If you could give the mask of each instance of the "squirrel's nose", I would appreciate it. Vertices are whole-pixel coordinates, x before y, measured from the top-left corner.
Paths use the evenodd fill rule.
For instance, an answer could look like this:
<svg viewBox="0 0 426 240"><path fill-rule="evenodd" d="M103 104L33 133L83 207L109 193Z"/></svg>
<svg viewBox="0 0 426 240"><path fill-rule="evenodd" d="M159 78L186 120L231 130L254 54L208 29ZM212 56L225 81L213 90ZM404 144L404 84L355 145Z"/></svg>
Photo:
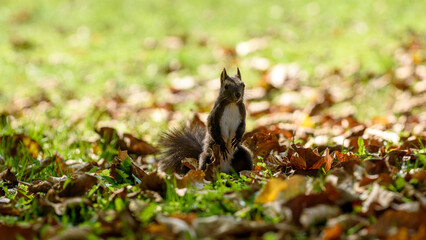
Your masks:
<svg viewBox="0 0 426 240"><path fill-rule="evenodd" d="M238 98L242 97L241 96L241 94L237 92L236 94L235 92L235 96Z"/></svg>

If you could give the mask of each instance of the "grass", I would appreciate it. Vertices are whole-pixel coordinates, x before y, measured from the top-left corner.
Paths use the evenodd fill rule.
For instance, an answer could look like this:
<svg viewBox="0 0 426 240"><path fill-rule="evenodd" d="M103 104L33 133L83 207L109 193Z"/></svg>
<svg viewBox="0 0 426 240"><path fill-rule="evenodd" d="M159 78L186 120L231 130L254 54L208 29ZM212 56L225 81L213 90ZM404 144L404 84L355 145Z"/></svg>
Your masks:
<svg viewBox="0 0 426 240"><path fill-rule="evenodd" d="M192 74L203 80L216 77L217 69L201 72L200 65L219 65L210 47L196 43L204 38L216 44L232 47L238 43L256 37L270 37L270 44L263 50L252 55L268 58L273 63L296 62L311 73L320 65L330 69L344 67L352 63L360 63L362 71L384 72L393 67L389 56L407 35L409 29L423 34L426 28L420 23L426 20L422 11L424 3L420 1L369 1L321 1L317 2L301 1L268 1L255 3L251 1L187 1L183 2L157 1L106 1L102 3L79 1L6 1L1 9L0 22L3 33L0 39L2 56L2 83L10 81L20 85L29 84L35 88L21 88L17 94L30 95L36 88L44 88L42 79L50 78L59 85L60 93L70 92L77 97L98 96L109 89L105 82L112 81L119 88L127 88L135 84L153 89L164 86L169 78L160 70L173 61L179 61L182 66L181 74ZM161 42L164 37L170 35L182 36L187 43L184 47L172 51L162 48L147 49L150 40ZM17 50L10 44L14 38L29 42L28 49ZM12 86L2 86L2 92L9 98L17 92ZM246 74L248 82L255 83L259 73L251 72Z"/></svg>

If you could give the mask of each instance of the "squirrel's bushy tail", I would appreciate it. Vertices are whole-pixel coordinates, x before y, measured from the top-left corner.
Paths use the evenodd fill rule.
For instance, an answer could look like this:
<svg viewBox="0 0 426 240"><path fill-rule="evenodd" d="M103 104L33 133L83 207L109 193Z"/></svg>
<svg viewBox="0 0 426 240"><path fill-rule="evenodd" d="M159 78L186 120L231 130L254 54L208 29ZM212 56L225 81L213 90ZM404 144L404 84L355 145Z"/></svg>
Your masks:
<svg viewBox="0 0 426 240"><path fill-rule="evenodd" d="M206 133L206 127L196 125L191 127L185 127L182 129L174 129L164 134L160 140L159 144L163 149L163 153L160 160L159 165L160 170L166 172L175 172L182 175L187 173L190 169L184 165L180 162L186 158L193 158L198 160L199 156L203 150L203 143Z"/></svg>

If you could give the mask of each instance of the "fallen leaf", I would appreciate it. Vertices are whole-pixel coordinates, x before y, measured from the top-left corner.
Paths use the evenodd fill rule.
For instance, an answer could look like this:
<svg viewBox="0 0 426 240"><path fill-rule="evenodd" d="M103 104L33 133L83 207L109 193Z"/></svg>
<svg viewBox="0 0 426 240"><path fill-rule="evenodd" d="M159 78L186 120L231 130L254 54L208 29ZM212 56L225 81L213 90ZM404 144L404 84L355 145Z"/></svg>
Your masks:
<svg viewBox="0 0 426 240"><path fill-rule="evenodd" d="M301 225L307 229L321 223L326 221L328 219L338 216L342 213L339 207L340 206L332 205L320 204L315 206L306 208L302 211L302 213L300 217L300 221Z"/></svg>
<svg viewBox="0 0 426 240"><path fill-rule="evenodd" d="M198 160L194 158L184 158L186 159L182 160L182 164L186 166L191 170L196 170L198 166Z"/></svg>
<svg viewBox="0 0 426 240"><path fill-rule="evenodd" d="M262 204L274 201L277 197L279 193L288 187L288 184L284 180L277 178L272 178L270 179L269 179L265 186L263 188L260 194L256 197L255 202L256 203L260 203Z"/></svg>
<svg viewBox="0 0 426 240"><path fill-rule="evenodd" d="M308 114L304 114L300 119L299 122L300 120L299 124L301 127L305 127L310 128L314 127L315 123L312 120Z"/></svg>
<svg viewBox="0 0 426 240"><path fill-rule="evenodd" d="M421 183L426 181L426 170L422 170L418 172L417 172L412 175L412 178L416 179Z"/></svg>
<svg viewBox="0 0 426 240"><path fill-rule="evenodd" d="M417 233L423 230L423 235L425 235L425 229L426 225L424 221L426 218L426 210L422 207L415 211L411 212L407 211L388 210L383 214L379 217L375 223L369 227L369 232L373 234L377 234L377 237L384 238L392 234L397 229L405 228L412 233Z"/></svg>
<svg viewBox="0 0 426 240"><path fill-rule="evenodd" d="M365 213L373 211L380 211L389 208L392 202L398 198L398 194L384 189L377 183L373 183L373 187L367 198L363 203L362 210Z"/></svg>
<svg viewBox="0 0 426 240"><path fill-rule="evenodd" d="M142 191L150 190L153 191L157 192L163 197L165 196L166 184L165 180L157 173L159 172L151 172L141 180L140 186Z"/></svg>
<svg viewBox="0 0 426 240"><path fill-rule="evenodd" d="M53 184L51 182L47 181L39 181L35 183L34 184L29 186L28 189L29 193L39 193L37 192L47 193L53 186Z"/></svg>
<svg viewBox="0 0 426 240"><path fill-rule="evenodd" d="M36 158L39 154L43 152L42 148L41 148L40 144L31 138L22 134L16 134L12 135L6 135L0 136L0 143L4 145L11 155L14 156L18 154L26 154L24 153L19 152L21 144L23 146L26 151L30 154L32 158Z"/></svg>
<svg viewBox="0 0 426 240"><path fill-rule="evenodd" d="M198 218L193 221L193 225L197 235L200 238L230 239L242 238L247 239L253 236L261 236L265 233L271 231L276 231L277 229L276 225L267 223L263 221L256 221L238 220L230 216L213 216L209 217L203 218ZM287 227L283 226L283 228L290 229Z"/></svg>
<svg viewBox="0 0 426 240"><path fill-rule="evenodd" d="M202 183L203 183L205 175L205 173L201 170L190 170L184 177L176 176L176 181L178 189L179 188L186 188L190 186L191 184Z"/></svg>
<svg viewBox="0 0 426 240"><path fill-rule="evenodd" d="M135 175L135 176L141 180L142 179L146 176L148 175L142 168L137 165L134 161L127 153L127 151L121 151L121 149L119 149L118 158L121 162L122 161L126 160L126 158L130 159L130 160L132 164L131 169L131 173Z"/></svg>
<svg viewBox="0 0 426 240"><path fill-rule="evenodd" d="M338 162L342 162L355 161L359 163L361 163L360 162L359 158L352 153L353 152L342 153L338 151L336 151L335 153L334 151L334 156L337 158Z"/></svg>
<svg viewBox="0 0 426 240"><path fill-rule="evenodd" d="M319 145L321 146L317 146L318 152L323 152L327 149L329 149L330 154L337 152L341 152L343 150L343 146L341 145Z"/></svg>
<svg viewBox="0 0 426 240"><path fill-rule="evenodd" d="M159 150L145 141L141 139L136 138L129 134L124 134L123 137L122 141L119 141L119 146L123 149L128 150L130 154L131 153L141 155L145 155L154 154L159 152Z"/></svg>
<svg viewBox="0 0 426 240"><path fill-rule="evenodd" d="M145 141L141 139L137 138L130 134L126 133L119 135L115 129L108 127L103 127L95 131L104 139L105 142L109 144L115 139L117 140L117 145L120 149L127 150L130 154L145 155L154 154L159 152L159 150Z"/></svg>
<svg viewBox="0 0 426 240"><path fill-rule="evenodd" d="M330 156L329 151L330 150L326 149L323 155L320 159L320 160L314 163L310 168L311 169L321 169L321 166L325 165L324 166L324 171L327 172L330 170L332 161L333 161L333 158Z"/></svg>
<svg viewBox="0 0 426 240"><path fill-rule="evenodd" d="M306 106L304 110L308 115L313 116L318 114L323 110L327 108L328 108L334 104L331 93L326 89L320 92L315 100L311 102L307 105ZM314 123L309 123L307 127L312 127Z"/></svg>
<svg viewBox="0 0 426 240"><path fill-rule="evenodd" d="M426 146L426 137L412 137L405 140L401 147L402 148L406 149L411 148L421 149L422 147Z"/></svg>
<svg viewBox="0 0 426 240"><path fill-rule="evenodd" d="M290 159L290 166L294 167L296 169L306 170L307 167L306 162L297 152L293 154Z"/></svg>
<svg viewBox="0 0 426 240"><path fill-rule="evenodd" d="M91 205L91 201L89 199L80 197L72 197L68 198L58 198L56 203L51 201L47 198L40 198L38 202L38 204L44 212L48 213L49 212L54 212L56 215L61 216L65 214L69 214L71 210L72 211L79 212L83 207Z"/></svg>
<svg viewBox="0 0 426 240"><path fill-rule="evenodd" d="M370 176L365 177L359 181L359 185L360 187L368 185L373 183L376 182L381 185L386 187L393 183L392 177L389 174L385 173L381 173L380 175L374 176L368 177Z"/></svg>
<svg viewBox="0 0 426 240"><path fill-rule="evenodd" d="M179 218L171 217L167 217L159 216L156 220L167 227L167 232L170 237L170 233L171 234L175 236L174 238L180 238L178 236L182 236L185 234L186 236L190 235L190 238L195 238L195 232L186 222Z"/></svg>
<svg viewBox="0 0 426 240"><path fill-rule="evenodd" d="M305 176L299 175L294 175L287 178L289 179L284 180L287 185L287 187L281 191L279 193L277 199L282 200L285 202L297 196L305 193L307 189L306 186L307 182L307 178Z"/></svg>
<svg viewBox="0 0 426 240"><path fill-rule="evenodd" d="M71 227L59 233L54 237L50 238L52 240L63 240L82 239L86 239L88 238L91 231L91 227L87 226L77 226L75 227Z"/></svg>
<svg viewBox="0 0 426 240"><path fill-rule="evenodd" d="M407 151L401 150L394 150L389 152L385 155L384 159L388 167L390 167L390 165L395 166L401 166L402 164L402 158L408 154Z"/></svg>
<svg viewBox="0 0 426 240"><path fill-rule="evenodd" d="M73 176L68 184L60 191L58 195L61 197L70 197L81 196L85 194L93 185L97 184L97 178L86 173L82 174L78 174Z"/></svg>
<svg viewBox="0 0 426 240"><path fill-rule="evenodd" d="M382 158L370 158L372 159L367 159L363 161L363 163L365 170L367 173L372 175L375 174L386 173L390 173L388 166L386 164L385 160Z"/></svg>
<svg viewBox="0 0 426 240"><path fill-rule="evenodd" d="M37 235L37 233L38 229L34 229L34 227L30 225L27 224L23 225L13 225L9 226L4 224L5 223L0 223L0 235L2 239L19 239L19 237L26 239L34 239Z"/></svg>
<svg viewBox="0 0 426 240"><path fill-rule="evenodd" d="M319 156L319 155L316 149L314 150L307 148L299 147L293 144L292 147L295 151L295 152L290 159L290 165L296 169L305 170L313 170L320 169L323 165L326 172L330 170L333 159L330 155L328 149L324 152L323 156Z"/></svg>
<svg viewBox="0 0 426 240"><path fill-rule="evenodd" d="M273 134L269 132L265 132L261 131L263 132L257 132L253 134L248 133L247 137L246 137L244 142L252 152L254 156L253 155L253 159L257 159L258 155L264 158L272 151L280 151L282 148L279 143L277 137Z"/></svg>
<svg viewBox="0 0 426 240"><path fill-rule="evenodd" d="M343 228L341 224L340 224L333 225L335 226L325 228L323 232L323 236L322 239L325 240L337 240L341 239L341 237L343 233Z"/></svg>
<svg viewBox="0 0 426 240"><path fill-rule="evenodd" d="M5 182L6 186L10 187L14 187L18 185L18 181L14 173L13 174L9 168L7 168L7 169L0 173L0 180Z"/></svg>
<svg viewBox="0 0 426 240"><path fill-rule="evenodd" d="M325 191L321 193L305 194L299 195L291 199L284 204L291 209L292 213L292 219L296 224L300 224L300 217L303 212L304 208L309 208L320 204L335 205L336 200L340 199L340 193L331 185L327 183Z"/></svg>

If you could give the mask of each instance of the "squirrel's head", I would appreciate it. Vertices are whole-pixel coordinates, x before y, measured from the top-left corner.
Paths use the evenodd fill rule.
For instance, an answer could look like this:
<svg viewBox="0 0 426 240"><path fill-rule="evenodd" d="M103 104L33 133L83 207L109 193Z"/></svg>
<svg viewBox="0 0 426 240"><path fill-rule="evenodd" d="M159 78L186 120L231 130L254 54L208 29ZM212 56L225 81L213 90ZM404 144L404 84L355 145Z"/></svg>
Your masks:
<svg viewBox="0 0 426 240"><path fill-rule="evenodd" d="M234 76L228 76L226 72L226 69L224 68L221 74L220 81L221 81L220 96L227 100L228 100L235 103L240 101L243 99L244 95L244 91L245 85L242 80L239 68L237 68L237 74Z"/></svg>

